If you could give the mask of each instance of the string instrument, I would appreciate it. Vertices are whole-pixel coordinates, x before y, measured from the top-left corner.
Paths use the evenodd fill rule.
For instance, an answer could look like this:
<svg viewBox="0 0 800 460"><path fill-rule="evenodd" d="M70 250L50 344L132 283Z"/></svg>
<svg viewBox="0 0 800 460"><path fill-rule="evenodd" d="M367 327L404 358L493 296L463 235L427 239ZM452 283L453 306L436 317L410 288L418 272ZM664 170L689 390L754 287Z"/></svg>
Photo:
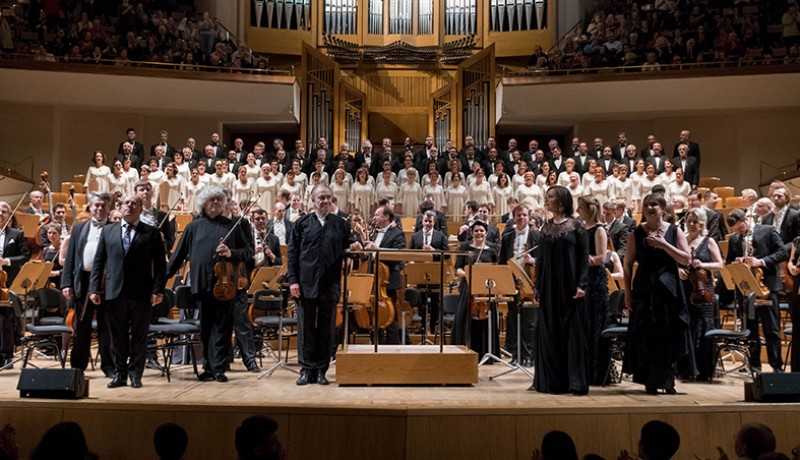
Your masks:
<svg viewBox="0 0 800 460"><path fill-rule="evenodd" d="M49 174L47 171L43 171L40 175L41 182L40 187L43 192L47 197L49 210L49 214L44 216L40 220L40 227L47 224L51 221L53 214L53 202L51 194L51 188L49 180Z"/></svg>
<svg viewBox="0 0 800 460"><path fill-rule="evenodd" d="M0 301L9 301L10 299L9 291L7 287L8 276L6 272L4 271L2 266L0 266ZM4 233L10 225L13 219L14 214L16 213L28 192L23 193L14 209L11 213L3 226L0 230L0 236Z"/></svg>
<svg viewBox="0 0 800 460"><path fill-rule="evenodd" d="M229 261L225 260L218 260L214 265L213 269L216 279L215 285L213 286L212 293L217 300L226 301L230 301L234 299L241 283L240 274L246 272L243 270L234 270L233 264ZM258 200L258 196L253 200L253 191L247 206L241 213L239 217L225 236L220 239L220 245L224 243L233 233L241 223L244 217ZM244 289L247 288L248 281L245 274L244 279ZM212 257L219 258L216 253ZM240 265L241 269L244 266Z"/></svg>
<svg viewBox="0 0 800 460"><path fill-rule="evenodd" d="M395 306L388 294L386 288L389 282L390 272L388 265L380 262L375 269L377 274L371 290L372 293L367 303L366 308L354 309L353 312L356 323L359 327L367 329L372 329L374 322L374 314L378 316L378 329L384 329L393 323L396 315ZM377 230L373 222L370 222L368 236L362 227L359 233L362 237L362 241L374 241ZM363 274L368 272L370 264L362 264L357 271ZM378 286L378 298L375 297L375 282ZM370 237L367 239L363 239L365 235Z"/></svg>
<svg viewBox="0 0 800 460"><path fill-rule="evenodd" d="M473 319L483 320L487 320L489 316L490 304L488 300L477 300L473 299L471 307L471 315ZM480 258L483 251L483 246L478 253L476 258L477 262L475 263L480 263Z"/></svg>
<svg viewBox="0 0 800 460"><path fill-rule="evenodd" d="M688 278L692 286L692 290L690 296L691 303L695 305L704 305L713 303L714 290L713 281L710 274L707 270L700 268L696 268L690 265L687 270L688 274ZM691 249L691 259L695 261L695 249Z"/></svg>
<svg viewBox="0 0 800 460"><path fill-rule="evenodd" d="M69 195L68 202L70 206L72 215L72 224L74 225L75 223L77 211L76 212L75 193L75 189L74 185L70 185L69 190Z"/></svg>
<svg viewBox="0 0 800 460"><path fill-rule="evenodd" d="M768 287L763 283L764 275L762 268L752 267L750 269L757 283L756 287L756 291L761 292L763 297L765 293L768 295L770 291ZM745 255L745 259L752 258L753 256L753 249L752 245L753 229L751 225L745 238L744 251Z"/></svg>

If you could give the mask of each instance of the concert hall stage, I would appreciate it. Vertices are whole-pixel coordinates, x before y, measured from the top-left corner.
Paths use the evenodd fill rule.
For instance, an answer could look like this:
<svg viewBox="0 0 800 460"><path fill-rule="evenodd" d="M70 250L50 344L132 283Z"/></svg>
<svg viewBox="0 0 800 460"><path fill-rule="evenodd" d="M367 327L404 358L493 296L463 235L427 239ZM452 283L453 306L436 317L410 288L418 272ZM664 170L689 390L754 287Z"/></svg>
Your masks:
<svg viewBox="0 0 800 460"><path fill-rule="evenodd" d="M280 425L278 434L291 459L529 459L532 448L538 445L546 432L555 429L566 431L575 439L580 456L591 451L613 460L621 448L635 451L641 424L656 417L677 426L683 441L677 459L717 458L716 445L721 445L732 455L733 434L744 421L763 421L775 430L780 450L788 453L799 440L800 412L797 405L744 403L742 374L730 375L713 383L680 383L677 396L649 396L638 386L628 382L603 388L592 388L588 397L554 396L525 391L531 382L520 372L491 381L487 378L506 369L498 365L480 367L480 382L474 386L339 387L335 383L335 366L329 372L333 385L296 387L296 375L283 369L260 380L236 362L227 383L197 382L187 365L174 370L171 383L151 369L145 372L143 389L108 389L100 371L90 371L90 398L76 401L20 399L16 390L20 368L0 372L0 424L11 423L16 427L22 457L27 457L46 428L60 421L77 421L85 431L90 447L104 459L155 458L152 442L153 430L163 422L175 422L187 429L190 439L186 459L235 459L234 430L244 418L257 413L273 417ZM54 366L53 361L35 361L37 365Z"/></svg>

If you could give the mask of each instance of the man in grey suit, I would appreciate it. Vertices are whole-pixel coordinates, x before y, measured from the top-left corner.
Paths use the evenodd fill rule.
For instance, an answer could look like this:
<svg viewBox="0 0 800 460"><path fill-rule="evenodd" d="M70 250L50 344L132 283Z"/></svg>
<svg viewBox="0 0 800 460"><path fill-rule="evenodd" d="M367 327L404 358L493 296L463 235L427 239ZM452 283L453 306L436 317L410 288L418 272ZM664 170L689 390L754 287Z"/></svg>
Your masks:
<svg viewBox="0 0 800 460"><path fill-rule="evenodd" d="M127 385L127 381L130 376L132 388L142 388L141 378L145 367L147 338L152 308L162 302L166 283L165 272L166 263L164 247L159 231L154 227L141 222L139 218L143 208L141 197L129 194L122 202L122 220L106 226L102 230L95 255L89 286L90 299L96 306L101 303L101 285L105 281L104 297L112 343L112 355L116 373L108 387L115 388Z"/></svg>

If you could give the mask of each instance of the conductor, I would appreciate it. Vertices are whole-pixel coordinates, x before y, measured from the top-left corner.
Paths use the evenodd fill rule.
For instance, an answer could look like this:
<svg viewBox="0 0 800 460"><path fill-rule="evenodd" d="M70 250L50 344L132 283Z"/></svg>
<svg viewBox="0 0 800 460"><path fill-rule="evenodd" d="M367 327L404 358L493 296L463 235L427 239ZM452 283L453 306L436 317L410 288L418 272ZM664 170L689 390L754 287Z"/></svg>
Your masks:
<svg viewBox="0 0 800 460"><path fill-rule="evenodd" d="M334 215L330 215L331 191L326 185L316 185L312 193L315 209L296 221L288 238L288 278L291 296L299 299L298 319L299 323L299 361L302 369L296 385L306 385L310 383L329 384L325 374L329 366L335 308L341 293L340 283L342 264L346 250L354 240L346 221Z"/></svg>

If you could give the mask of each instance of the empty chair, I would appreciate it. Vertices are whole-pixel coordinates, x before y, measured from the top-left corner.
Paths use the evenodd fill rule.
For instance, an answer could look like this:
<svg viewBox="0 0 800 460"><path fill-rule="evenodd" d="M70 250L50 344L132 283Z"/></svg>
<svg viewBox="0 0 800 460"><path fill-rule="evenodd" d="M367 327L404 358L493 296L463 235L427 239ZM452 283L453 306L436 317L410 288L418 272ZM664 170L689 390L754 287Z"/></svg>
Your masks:
<svg viewBox="0 0 800 460"><path fill-rule="evenodd" d="M154 315L157 315L155 323L151 322L149 329L148 346L149 351L161 352L164 362L162 374L167 376L168 381L172 381L170 372L174 353L177 348L185 346L187 347L195 375L199 375L193 346L200 344L200 327L190 322L172 322L166 323L159 321L162 317L166 317L175 305L182 311L196 308L193 302L188 304L184 302L177 303L178 296L176 292L166 288L163 302L154 308ZM179 286L178 291L191 289L187 286ZM181 292L181 300L186 298L185 292Z"/></svg>
<svg viewBox="0 0 800 460"><path fill-rule="evenodd" d="M270 375L281 366L295 372L295 370L287 367L289 342L290 335L297 335L294 333L286 334L285 327L296 327L298 323L296 318L286 316L288 305L288 293L278 290L270 290L262 289L253 293L253 310L264 314L254 319L256 334L260 343L260 349L266 348L268 353L276 362L261 375ZM278 349L274 350L268 342L276 338L278 342ZM287 339L286 354L286 359L282 358L284 337Z"/></svg>

